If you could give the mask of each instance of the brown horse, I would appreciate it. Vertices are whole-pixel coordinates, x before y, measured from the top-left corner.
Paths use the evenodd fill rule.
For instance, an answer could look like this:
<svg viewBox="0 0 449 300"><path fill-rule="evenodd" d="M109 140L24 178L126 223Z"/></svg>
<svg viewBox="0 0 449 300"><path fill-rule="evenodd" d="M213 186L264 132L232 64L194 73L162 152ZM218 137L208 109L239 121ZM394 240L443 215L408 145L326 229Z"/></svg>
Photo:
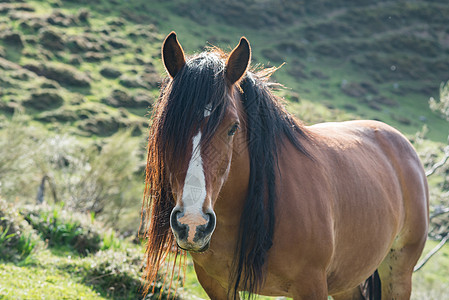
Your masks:
<svg viewBox="0 0 449 300"><path fill-rule="evenodd" d="M428 187L422 165L412 146L402 134L388 125L373 121L355 121L304 126L286 111L277 97L272 94L268 78L275 69L252 72L248 70L251 54L249 42L243 36L238 46L228 55L215 48L187 59L173 31L163 42L162 59L169 76L164 85L153 115L149 144L145 205L149 206L148 213L147 280L153 281L167 254L178 247L191 253L198 280L211 299L236 299L253 294L291 297L295 299L326 299L330 294L335 299L409 299L411 294L411 275L425 243L428 225Z"/></svg>

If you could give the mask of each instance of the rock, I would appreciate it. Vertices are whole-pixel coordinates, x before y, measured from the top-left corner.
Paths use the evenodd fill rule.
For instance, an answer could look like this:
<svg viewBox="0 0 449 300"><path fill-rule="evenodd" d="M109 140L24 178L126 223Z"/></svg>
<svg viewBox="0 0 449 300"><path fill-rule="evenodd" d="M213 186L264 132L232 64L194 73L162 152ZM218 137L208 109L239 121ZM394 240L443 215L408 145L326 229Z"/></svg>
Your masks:
<svg viewBox="0 0 449 300"><path fill-rule="evenodd" d="M104 76L104 77L111 78L117 78L122 75L122 72L115 68L110 66L106 66L100 70L100 74Z"/></svg>
<svg viewBox="0 0 449 300"><path fill-rule="evenodd" d="M346 104L342 106L344 107L343 108L348 111L356 111L358 110L357 107L351 104Z"/></svg>
<svg viewBox="0 0 449 300"><path fill-rule="evenodd" d="M26 31L30 31L35 32L47 26L46 22L44 20L36 18L37 19L25 19L20 21L19 26L22 30Z"/></svg>
<svg viewBox="0 0 449 300"><path fill-rule="evenodd" d="M47 17L47 21L49 24L63 27L67 27L72 26L77 24L76 19L72 16L66 14L59 10L54 10L51 15Z"/></svg>
<svg viewBox="0 0 449 300"><path fill-rule="evenodd" d="M374 110L378 111L382 111L382 107L378 104L376 102L370 101L371 102L367 102L368 107Z"/></svg>
<svg viewBox="0 0 449 300"><path fill-rule="evenodd" d="M75 86L80 87L90 87L91 79L84 73L69 65L50 63L45 64L28 64L23 67L41 76L54 80L63 85Z"/></svg>
<svg viewBox="0 0 449 300"><path fill-rule="evenodd" d="M354 82L350 82L348 83L344 83L341 85L341 89L343 93L351 97L357 98L361 98L367 95L368 93L368 91L359 84Z"/></svg>
<svg viewBox="0 0 449 300"><path fill-rule="evenodd" d="M391 115L392 119L393 119L404 125L408 126L412 124L412 122L409 118L399 115L393 114Z"/></svg>
<svg viewBox="0 0 449 300"><path fill-rule="evenodd" d="M84 52L91 51L98 52L102 51L102 47L97 43L96 42L92 42L87 38L84 36L72 36L67 39L66 45L71 51L76 53L79 52Z"/></svg>
<svg viewBox="0 0 449 300"><path fill-rule="evenodd" d="M132 101L132 97L129 94L122 90L114 90L110 96L104 99L102 99L102 102L110 106L117 107L130 107Z"/></svg>
<svg viewBox="0 0 449 300"><path fill-rule="evenodd" d="M103 115L101 116L97 116L94 118L88 118L83 120L79 123L78 128L88 133L97 135L102 136L109 136L116 132L121 128L125 128L127 127L123 120L109 115Z"/></svg>
<svg viewBox="0 0 449 300"><path fill-rule="evenodd" d="M56 81L50 80L44 80L46 81L42 83L41 86L42 89L59 89L60 87L60 86Z"/></svg>
<svg viewBox="0 0 449 300"><path fill-rule="evenodd" d="M88 62L97 62L106 59L106 55L104 53L98 52L89 51L84 54L84 60Z"/></svg>
<svg viewBox="0 0 449 300"><path fill-rule="evenodd" d="M82 63L83 59L82 60L81 56L77 55L72 55L74 56L71 56L69 60L69 64L74 65L80 65Z"/></svg>
<svg viewBox="0 0 449 300"><path fill-rule="evenodd" d="M5 43L16 46L16 47L20 47L22 48L24 46L21 35L19 33L15 32L7 31L0 36L0 38L4 40Z"/></svg>
<svg viewBox="0 0 449 300"><path fill-rule="evenodd" d="M40 33L40 43L46 48L50 50L63 50L65 46L64 44L65 44L63 37L58 33L50 29L44 28Z"/></svg>
<svg viewBox="0 0 449 300"><path fill-rule="evenodd" d="M7 13L11 11L20 11L33 12L35 11L33 7L26 3L0 3L0 13Z"/></svg>
<svg viewBox="0 0 449 300"><path fill-rule="evenodd" d="M161 80L161 78L159 74L155 72L151 72L147 73L148 72L141 74L140 78L145 84L150 86L151 88L155 88L159 87Z"/></svg>
<svg viewBox="0 0 449 300"><path fill-rule="evenodd" d="M89 10L85 8L82 8L78 11L77 16L78 20L82 22L88 22L88 20L90 16L90 12Z"/></svg>
<svg viewBox="0 0 449 300"><path fill-rule="evenodd" d="M384 96L380 96L373 98L373 101L387 106L392 107L398 106L398 102L392 99L388 98Z"/></svg>
<svg viewBox="0 0 449 300"><path fill-rule="evenodd" d="M281 62L283 61L283 57L274 49L265 49L263 50L262 51L262 55L269 60L273 62Z"/></svg>
<svg viewBox="0 0 449 300"><path fill-rule="evenodd" d="M108 25L119 26L119 27L125 25L125 20L121 18L117 18L107 22Z"/></svg>
<svg viewBox="0 0 449 300"><path fill-rule="evenodd" d="M0 111L4 112L5 113L12 114L16 112L17 111L22 111L23 109L23 107L18 103L14 101L7 101L9 102L0 101Z"/></svg>
<svg viewBox="0 0 449 300"><path fill-rule="evenodd" d="M59 109L52 111L48 111L40 113L35 119L36 119L42 122L46 122L50 123L59 122L64 123L77 121L78 120L78 116L77 115L74 111L65 109Z"/></svg>
<svg viewBox="0 0 449 300"><path fill-rule="evenodd" d="M119 84L120 84L125 87L130 88L144 88L149 89L149 86L138 77L131 77L127 75L124 74L120 76L119 80Z"/></svg>
<svg viewBox="0 0 449 300"><path fill-rule="evenodd" d="M150 94L138 93L133 98L134 107L141 108L148 108L152 106L154 102L154 98L149 95Z"/></svg>
<svg viewBox="0 0 449 300"><path fill-rule="evenodd" d="M14 72L10 75L11 78L16 79L22 81L28 81L30 78L29 72L23 69L20 69Z"/></svg>
<svg viewBox="0 0 449 300"><path fill-rule="evenodd" d="M360 85L363 88L367 91L367 93L374 95L378 95L379 93L378 89L372 84L368 82L361 82Z"/></svg>
<svg viewBox="0 0 449 300"><path fill-rule="evenodd" d="M311 70L311 75L316 78L319 79L321 79L326 80L330 78L329 76L318 70L313 70L312 72Z"/></svg>
<svg viewBox="0 0 449 300"><path fill-rule="evenodd" d="M112 47L116 49L120 49L128 47L128 42L126 40L119 38L109 38L109 39L105 41Z"/></svg>
<svg viewBox="0 0 449 300"><path fill-rule="evenodd" d="M140 93L134 96L130 96L129 94L122 90L114 90L110 96L106 98L102 99L102 102L110 106L116 107L135 108L147 108L151 106L154 101L150 96L146 94Z"/></svg>
<svg viewBox="0 0 449 300"><path fill-rule="evenodd" d="M302 78L307 79L308 77L308 76L305 72L304 67L299 64L293 64L287 69L287 73L297 78Z"/></svg>
<svg viewBox="0 0 449 300"><path fill-rule="evenodd" d="M7 70L17 70L22 68L17 64L6 59L2 58L0 58L0 69Z"/></svg>
<svg viewBox="0 0 449 300"><path fill-rule="evenodd" d="M32 93L29 99L25 100L22 104L26 107L31 108L38 110L47 110L56 108L61 106L64 102L63 98L57 91L51 90L41 90Z"/></svg>

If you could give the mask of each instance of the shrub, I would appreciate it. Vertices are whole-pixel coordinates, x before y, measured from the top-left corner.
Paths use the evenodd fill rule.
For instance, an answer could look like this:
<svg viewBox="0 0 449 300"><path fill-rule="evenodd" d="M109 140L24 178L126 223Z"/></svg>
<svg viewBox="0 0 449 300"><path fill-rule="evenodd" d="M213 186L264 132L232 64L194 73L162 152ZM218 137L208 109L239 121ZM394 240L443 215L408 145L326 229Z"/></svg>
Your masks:
<svg viewBox="0 0 449 300"><path fill-rule="evenodd" d="M32 229L18 213L14 206L5 202L6 201L0 199L0 259L13 261L17 261L25 259L31 255L39 243L39 239Z"/></svg>
<svg viewBox="0 0 449 300"><path fill-rule="evenodd" d="M47 241L49 246L55 246L66 245L70 246L79 253L83 255L97 252L101 247L101 231L100 226L86 215L78 213L69 212L58 207L51 207L47 205L41 205L37 206L27 206L22 209L21 212L25 219L41 236L43 239Z"/></svg>
<svg viewBox="0 0 449 300"><path fill-rule="evenodd" d="M14 199L22 197L31 198L35 195L38 184L35 180L38 172L36 168L36 159L42 151L42 134L37 128L29 124L27 119L21 115L15 115L12 120L1 124L2 130L0 130L0 194L5 199Z"/></svg>
<svg viewBox="0 0 449 300"><path fill-rule="evenodd" d="M81 212L94 212L98 218L107 223L111 224L117 229L123 216L135 220L133 224L129 224L125 230L137 230L139 217L141 192L143 188L142 178L138 179L136 175L139 169L139 162L144 160L140 156L138 140L131 137L132 131L119 132L105 140L88 143L82 142L74 137L67 134L55 134L47 136L35 127L30 125L23 116L14 116L12 121L5 121L0 124L0 185L0 195L7 199L18 199L22 201L35 198L39 188L44 189L48 183L51 193L44 194L43 200L58 202L64 201L66 208Z"/></svg>
<svg viewBox="0 0 449 300"><path fill-rule="evenodd" d="M142 272L142 254L134 248L119 252L114 250L100 251L93 256L89 256L80 261L72 260L69 265L62 267L78 270L83 278L84 283L90 285L99 292L109 298L120 299L142 299L143 283L141 276ZM170 299L179 299L173 288L168 293L168 290L161 290L164 281L164 277L159 277L153 293L150 287L150 292L145 299L168 299L170 294Z"/></svg>
<svg viewBox="0 0 449 300"><path fill-rule="evenodd" d="M448 121L449 121L449 80L446 84L442 83L440 87L440 100L435 100L432 96L429 101L429 105L432 110L433 111L438 113L444 118Z"/></svg>

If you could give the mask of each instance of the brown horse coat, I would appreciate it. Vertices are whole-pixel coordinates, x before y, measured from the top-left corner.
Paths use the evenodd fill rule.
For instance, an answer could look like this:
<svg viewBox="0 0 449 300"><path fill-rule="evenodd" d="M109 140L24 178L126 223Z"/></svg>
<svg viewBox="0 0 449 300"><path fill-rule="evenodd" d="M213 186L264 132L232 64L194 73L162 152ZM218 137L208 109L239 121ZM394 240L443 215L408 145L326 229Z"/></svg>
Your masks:
<svg viewBox="0 0 449 300"><path fill-rule="evenodd" d="M327 295L334 295L336 299L352 299L352 293L358 293L357 287L379 267L383 299L406 299L410 297L412 271L422 251L427 235L428 196L427 181L421 164L412 146L398 131L382 123L373 121L354 121L350 122L318 124L307 128L312 138L305 146L313 155L314 161L298 153L288 141L280 151L279 163L277 219L273 245L269 253L265 285L260 293L267 295L283 295L300 299L326 299ZM217 227L212 238L210 248L206 253L192 254L199 280L212 299L227 299L228 275L225 270L230 270L235 237L239 221L236 212L244 201L245 187L249 174L245 149L241 149L238 156L232 161L230 179L223 187L215 207L217 218Z"/></svg>
<svg viewBox="0 0 449 300"><path fill-rule="evenodd" d="M239 298L238 291L245 290L271 296L287 296L296 299L326 299L329 294L336 300L369 298L382 299L409 299L411 292L411 274L424 246L427 234L429 197L426 176L416 152L404 136L388 125L374 121L355 121L304 126L287 113L260 75L247 72L251 54L249 43L244 37L229 56L216 52L201 54L186 62L184 53L175 36L172 32L164 42L162 55L170 80L162 91L151 129L148 158L146 195L151 207L147 265L149 282L154 279L164 257L174 245L191 252L198 279L211 299ZM364 293L362 284L366 281L372 289Z"/></svg>

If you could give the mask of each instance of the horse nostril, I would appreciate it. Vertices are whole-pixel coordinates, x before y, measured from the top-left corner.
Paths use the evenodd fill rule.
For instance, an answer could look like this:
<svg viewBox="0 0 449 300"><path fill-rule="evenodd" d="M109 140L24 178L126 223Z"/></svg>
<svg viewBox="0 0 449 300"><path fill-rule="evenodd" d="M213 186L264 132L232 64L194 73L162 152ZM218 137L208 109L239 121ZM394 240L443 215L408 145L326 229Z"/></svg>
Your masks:
<svg viewBox="0 0 449 300"><path fill-rule="evenodd" d="M216 224L216 217L214 212L212 211L207 213L206 212L206 217L207 215L209 219L207 225L205 229L205 233L209 234L213 232L215 228Z"/></svg>
<svg viewBox="0 0 449 300"><path fill-rule="evenodd" d="M178 219L183 216L183 211L180 207L176 207L172 210L170 218L170 225L174 234L179 237L178 238L182 239L186 238L187 234L187 226L178 222Z"/></svg>

